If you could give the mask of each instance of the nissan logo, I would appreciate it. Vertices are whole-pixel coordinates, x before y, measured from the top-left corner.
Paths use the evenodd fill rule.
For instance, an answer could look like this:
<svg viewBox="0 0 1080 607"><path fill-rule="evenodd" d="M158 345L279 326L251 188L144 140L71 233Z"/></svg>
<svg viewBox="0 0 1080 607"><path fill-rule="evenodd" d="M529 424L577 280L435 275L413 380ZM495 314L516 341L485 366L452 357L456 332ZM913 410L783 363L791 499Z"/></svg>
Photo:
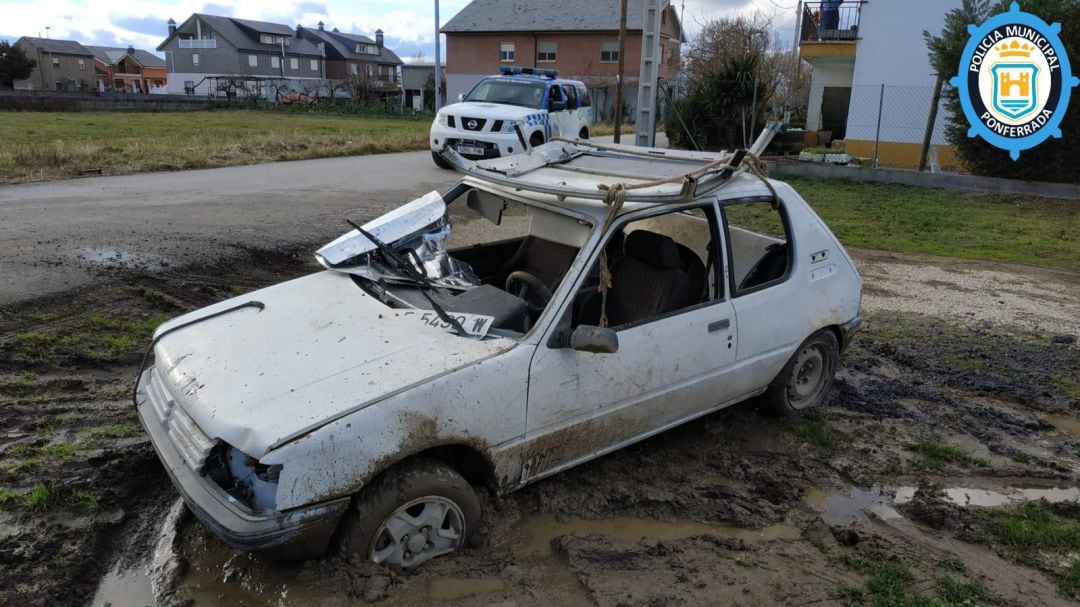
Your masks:
<svg viewBox="0 0 1080 607"><path fill-rule="evenodd" d="M476 130L478 126L477 120L473 119L474 120L470 120L467 124L467 127L471 130Z"/></svg>

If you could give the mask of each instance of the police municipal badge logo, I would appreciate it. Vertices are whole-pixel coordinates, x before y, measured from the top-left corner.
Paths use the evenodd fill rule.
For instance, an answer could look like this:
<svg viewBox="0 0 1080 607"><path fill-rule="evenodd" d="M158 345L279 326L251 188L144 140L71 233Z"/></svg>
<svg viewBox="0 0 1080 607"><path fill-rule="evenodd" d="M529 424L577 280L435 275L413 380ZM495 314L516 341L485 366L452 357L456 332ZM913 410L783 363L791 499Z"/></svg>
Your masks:
<svg viewBox="0 0 1080 607"><path fill-rule="evenodd" d="M950 81L958 90L963 110L970 124L969 137L981 137L990 144L1008 151L1013 160L1018 159L1022 151L1036 147L1051 137L1061 138L1060 125L1067 110L1073 87L1080 85L1080 80L1072 75L1069 60L1059 35L1061 24L1048 24L1037 16L1021 11L1018 2L1013 2L1009 11L992 17L981 26L969 25L968 30L971 36L962 57L959 74Z"/></svg>

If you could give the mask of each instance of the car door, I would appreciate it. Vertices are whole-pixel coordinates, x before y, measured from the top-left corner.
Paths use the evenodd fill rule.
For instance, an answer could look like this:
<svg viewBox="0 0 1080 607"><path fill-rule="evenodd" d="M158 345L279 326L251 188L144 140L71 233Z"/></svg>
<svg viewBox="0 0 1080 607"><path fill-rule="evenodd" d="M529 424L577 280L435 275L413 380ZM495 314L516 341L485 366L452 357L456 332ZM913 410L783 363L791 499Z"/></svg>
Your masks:
<svg viewBox="0 0 1080 607"><path fill-rule="evenodd" d="M549 139L553 137L563 137L572 138L576 136L577 132L572 132L573 123L573 117L571 114L571 105L572 100L567 98L562 86L557 84L551 84L549 91L549 122L551 126L551 133ZM556 101L562 105L562 109L556 110L554 105Z"/></svg>
<svg viewBox="0 0 1080 607"><path fill-rule="evenodd" d="M738 324L737 362L740 371L732 376L733 388L745 393L752 392L764 387L777 375L801 341L809 336L810 328L804 306L799 306L798 243L793 239L789 217L782 202L774 209L771 200L725 202L721 207L729 262L729 287Z"/></svg>
<svg viewBox="0 0 1080 607"><path fill-rule="evenodd" d="M620 283L634 292L665 282L658 280L640 282L626 277L622 265L639 262L640 251L627 249L639 241L676 242L681 256L688 251L698 259L689 265L702 276L685 291L702 290L696 299L687 297L684 306L674 310L663 309L612 327L619 339L619 350L612 354L589 353L555 346L555 330L538 349L531 364L526 429L525 479L543 476L607 452L722 406L729 400L723 376L735 360L737 349L736 318L718 270L723 239L713 204L675 213L640 216L614 226L603 245L609 252L613 283L609 296L609 312L617 311ZM596 322L590 307L596 303L595 272L587 272L577 280L578 297L564 305L562 331ZM591 265L600 257L596 250Z"/></svg>

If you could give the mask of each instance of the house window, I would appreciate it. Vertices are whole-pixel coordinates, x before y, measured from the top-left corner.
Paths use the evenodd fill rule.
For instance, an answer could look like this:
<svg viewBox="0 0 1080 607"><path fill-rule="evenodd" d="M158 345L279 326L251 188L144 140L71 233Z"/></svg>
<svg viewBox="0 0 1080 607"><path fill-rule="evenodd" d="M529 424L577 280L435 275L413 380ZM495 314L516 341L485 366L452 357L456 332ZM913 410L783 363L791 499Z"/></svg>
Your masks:
<svg viewBox="0 0 1080 607"><path fill-rule="evenodd" d="M299 70L299 59L297 58L290 58L290 69L293 70Z"/></svg>
<svg viewBox="0 0 1080 607"><path fill-rule="evenodd" d="M279 69L281 65L281 61L280 57L275 56L271 56L270 61L271 68L275 69Z"/></svg>
<svg viewBox="0 0 1080 607"><path fill-rule="evenodd" d="M288 46L290 42L288 38L284 36L268 34L260 34L260 42L264 44L268 44L283 45Z"/></svg>
<svg viewBox="0 0 1080 607"><path fill-rule="evenodd" d="M372 64L368 64L367 67L367 74L369 78L374 78L375 76L375 66Z"/></svg>
<svg viewBox="0 0 1080 607"><path fill-rule="evenodd" d="M619 59L619 53L618 42L602 42L601 49L601 62L617 62Z"/></svg>
<svg viewBox="0 0 1080 607"><path fill-rule="evenodd" d="M318 71L319 67L318 60L314 59L310 60L310 69L313 71Z"/></svg>
<svg viewBox="0 0 1080 607"><path fill-rule="evenodd" d="M84 59L80 58L79 60L78 58L79 69L81 70L85 70L86 68L86 64Z"/></svg>
<svg viewBox="0 0 1080 607"><path fill-rule="evenodd" d="M356 63L352 63L348 65L350 66L350 72L353 76L358 74L358 66Z"/></svg>
<svg viewBox="0 0 1080 607"><path fill-rule="evenodd" d="M52 64L54 68L58 68L60 66L60 62L59 57L53 56L52 59Z"/></svg>
<svg viewBox="0 0 1080 607"><path fill-rule="evenodd" d="M514 62L516 53L515 48L515 43L500 43L500 62Z"/></svg>
<svg viewBox="0 0 1080 607"><path fill-rule="evenodd" d="M200 59L199 54L195 53L196 54L192 54L192 61L193 65L198 66L200 62Z"/></svg>
<svg viewBox="0 0 1080 607"><path fill-rule="evenodd" d="M555 42L551 41L546 42L539 42L537 49L537 61L546 62L552 62L556 61L556 50L557 46Z"/></svg>
<svg viewBox="0 0 1080 607"><path fill-rule="evenodd" d="M249 55L248 58L248 62L249 66L253 67L257 67L258 65L258 59L256 55Z"/></svg>

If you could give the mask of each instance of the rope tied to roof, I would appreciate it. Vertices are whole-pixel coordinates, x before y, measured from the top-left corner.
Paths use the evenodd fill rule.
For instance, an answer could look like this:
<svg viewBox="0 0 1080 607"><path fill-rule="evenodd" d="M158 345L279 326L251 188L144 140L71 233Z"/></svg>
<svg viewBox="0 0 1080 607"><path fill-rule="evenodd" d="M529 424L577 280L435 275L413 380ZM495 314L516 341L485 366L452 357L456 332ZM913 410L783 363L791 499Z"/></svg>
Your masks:
<svg viewBox="0 0 1080 607"><path fill-rule="evenodd" d="M598 188L607 191L603 202L609 209L603 227L602 233L606 233L624 207L627 191L654 187L681 182L684 192L691 192L690 187L700 176L712 171L723 170L739 171L744 169L761 180L772 195L771 205L774 210L779 209L779 196L775 188L768 179L767 167L763 161L755 155L747 151L738 166L730 164L731 157L724 157L685 174L669 178L631 184L621 182L613 185L601 184ZM601 253L598 291L601 296L601 309L599 323L599 328L608 328L609 324L607 313L608 294L613 285L613 276L610 270L606 245ZM683 204L684 200L673 204Z"/></svg>

